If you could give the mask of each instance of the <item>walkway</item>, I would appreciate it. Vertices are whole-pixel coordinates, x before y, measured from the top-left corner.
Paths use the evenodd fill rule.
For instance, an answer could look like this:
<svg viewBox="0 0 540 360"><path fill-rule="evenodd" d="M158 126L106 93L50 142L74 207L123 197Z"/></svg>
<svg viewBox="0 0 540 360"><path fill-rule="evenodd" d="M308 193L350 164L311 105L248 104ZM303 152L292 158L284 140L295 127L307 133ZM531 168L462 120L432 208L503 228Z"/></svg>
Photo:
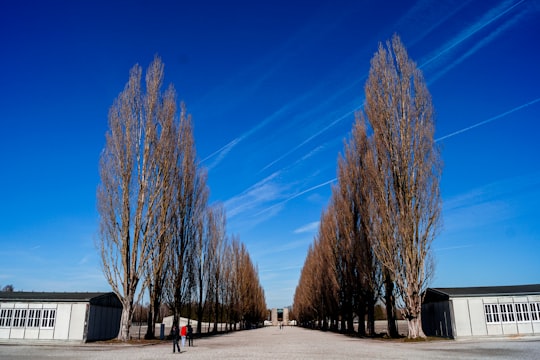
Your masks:
<svg viewBox="0 0 540 360"><path fill-rule="evenodd" d="M65 345L15 345L0 343L0 359L38 359L45 358L91 360L112 359L126 360L143 359L173 359L184 358L206 360L237 359L284 359L288 360L319 359L414 359L490 359L495 356L499 359L537 359L540 352L540 339L536 337L526 337L519 339L495 339L456 341L447 340L412 343L405 343L401 341L378 340L353 338L337 334L304 329L295 327L269 327L261 329L237 332L224 335L195 340L195 347L187 347L182 354L172 354L172 343L142 346L130 345L77 344Z"/></svg>

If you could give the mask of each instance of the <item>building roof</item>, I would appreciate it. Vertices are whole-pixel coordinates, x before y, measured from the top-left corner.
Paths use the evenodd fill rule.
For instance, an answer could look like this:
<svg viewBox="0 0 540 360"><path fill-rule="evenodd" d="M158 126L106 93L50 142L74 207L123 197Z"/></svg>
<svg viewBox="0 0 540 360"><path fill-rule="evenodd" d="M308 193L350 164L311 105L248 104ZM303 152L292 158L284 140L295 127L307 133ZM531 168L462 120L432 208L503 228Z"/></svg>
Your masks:
<svg viewBox="0 0 540 360"><path fill-rule="evenodd" d="M117 296L112 292L107 293L101 292L0 292L0 302L88 302L92 304L108 304L111 306L117 307L120 303Z"/></svg>
<svg viewBox="0 0 540 360"><path fill-rule="evenodd" d="M425 295L424 302L431 302L447 300L451 297L468 297L491 296L501 296L524 295L540 295L540 284L531 284L527 285L499 286L468 287L448 288L428 288Z"/></svg>

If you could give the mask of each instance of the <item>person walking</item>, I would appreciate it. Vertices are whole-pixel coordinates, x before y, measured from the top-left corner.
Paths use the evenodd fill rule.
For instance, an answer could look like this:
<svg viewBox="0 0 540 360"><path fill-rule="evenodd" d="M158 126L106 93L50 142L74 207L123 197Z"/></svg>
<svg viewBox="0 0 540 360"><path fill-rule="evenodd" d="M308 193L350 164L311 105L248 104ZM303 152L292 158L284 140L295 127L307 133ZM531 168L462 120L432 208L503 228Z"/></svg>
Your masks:
<svg viewBox="0 0 540 360"><path fill-rule="evenodd" d="M181 348L185 349L185 341L187 333L187 325L186 327L185 325L181 327L180 336L181 334Z"/></svg>
<svg viewBox="0 0 540 360"><path fill-rule="evenodd" d="M173 341L173 352L174 354L177 348L178 350L178 352L181 353L181 350L178 343L179 337L179 330L177 325L175 324L174 324L171 330L171 334Z"/></svg>
<svg viewBox="0 0 540 360"><path fill-rule="evenodd" d="M187 329L188 345L189 347L193 346L193 329L191 325L189 324L188 323Z"/></svg>

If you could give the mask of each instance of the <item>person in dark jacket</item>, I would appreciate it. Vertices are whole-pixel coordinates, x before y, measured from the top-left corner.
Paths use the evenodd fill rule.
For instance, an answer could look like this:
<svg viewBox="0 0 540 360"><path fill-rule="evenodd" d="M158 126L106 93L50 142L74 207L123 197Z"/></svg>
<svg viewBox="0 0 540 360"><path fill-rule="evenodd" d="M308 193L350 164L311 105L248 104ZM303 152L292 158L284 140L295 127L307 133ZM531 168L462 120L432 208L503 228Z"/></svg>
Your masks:
<svg viewBox="0 0 540 360"><path fill-rule="evenodd" d="M181 353L181 350L178 342L179 340L180 335L178 327L176 324L174 324L171 330L171 334L173 342L173 352L174 354L177 348L178 350L178 352Z"/></svg>
<svg viewBox="0 0 540 360"><path fill-rule="evenodd" d="M187 330L188 346L193 346L193 329L191 325L189 324L188 323Z"/></svg>

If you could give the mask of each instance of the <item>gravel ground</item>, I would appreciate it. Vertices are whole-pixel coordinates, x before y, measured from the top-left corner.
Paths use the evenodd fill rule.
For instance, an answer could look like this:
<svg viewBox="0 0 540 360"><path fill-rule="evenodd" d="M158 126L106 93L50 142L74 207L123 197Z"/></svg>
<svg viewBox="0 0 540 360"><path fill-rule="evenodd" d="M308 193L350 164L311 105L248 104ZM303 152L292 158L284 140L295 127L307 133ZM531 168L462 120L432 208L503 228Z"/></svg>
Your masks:
<svg viewBox="0 0 540 360"><path fill-rule="evenodd" d="M245 331L195 340L195 347L186 347L181 354L173 354L171 342L152 345L94 344L24 344L0 343L0 359L70 359L74 360L107 359L131 360L140 359L172 359L183 358L209 360L234 359L285 359L289 360L310 359L414 359L540 359L540 337L475 339L456 341L448 340L408 343L398 340L381 340L353 338L337 334L286 326L281 330L277 327L269 327L261 329Z"/></svg>

